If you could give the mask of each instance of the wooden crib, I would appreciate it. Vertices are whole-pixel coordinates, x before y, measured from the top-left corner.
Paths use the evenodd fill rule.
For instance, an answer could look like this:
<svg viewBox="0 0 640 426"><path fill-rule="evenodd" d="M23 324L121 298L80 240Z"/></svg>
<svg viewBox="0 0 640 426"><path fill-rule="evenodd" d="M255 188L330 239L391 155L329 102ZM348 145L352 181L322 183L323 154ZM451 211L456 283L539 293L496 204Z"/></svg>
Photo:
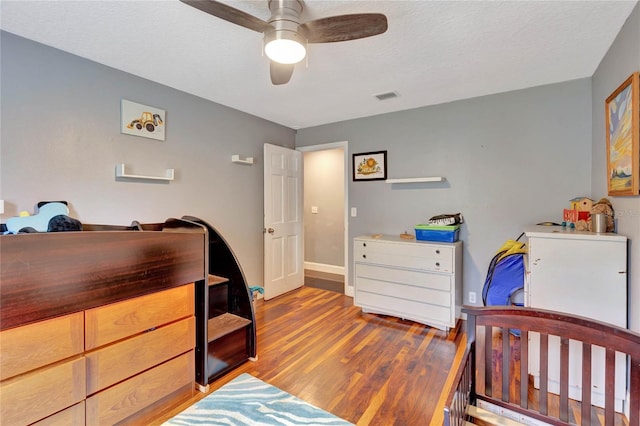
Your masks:
<svg viewBox="0 0 640 426"><path fill-rule="evenodd" d="M639 426L640 410L640 334L615 326L581 317L551 311L514 307L466 307L461 310L467 315L468 336L467 347L448 394L444 410L444 424L459 426L471 423L508 425L525 424L545 424L620 425ZM582 385L581 402L569 398L569 341L582 342L582 365L591 365L592 347L605 347L605 360L604 409L592 406L591 386L593 371L589 368L582 368ZM620 367L620 362L616 363L616 352L626 355L625 371L626 383L626 415L615 412L614 387L615 368ZM548 388L549 365L559 362L559 395L551 393ZM535 388L530 373L530 358L540 356L539 389ZM550 336L559 336L559 360L549 356ZM529 339L539 333L539 345L531 345ZM536 354L531 354L532 346L538 349Z"/></svg>

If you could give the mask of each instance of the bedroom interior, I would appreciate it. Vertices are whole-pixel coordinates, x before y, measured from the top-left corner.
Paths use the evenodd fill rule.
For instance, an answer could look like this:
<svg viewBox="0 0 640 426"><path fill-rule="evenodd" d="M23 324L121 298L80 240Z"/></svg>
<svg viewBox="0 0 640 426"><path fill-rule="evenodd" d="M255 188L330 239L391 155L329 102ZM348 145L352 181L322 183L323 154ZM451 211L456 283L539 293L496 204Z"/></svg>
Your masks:
<svg viewBox="0 0 640 426"><path fill-rule="evenodd" d="M41 277L31 283L8 276L26 265L51 267L50 262L36 263L29 254L55 255L62 281L80 270L74 256L101 267L85 273L92 284L112 282L99 268L128 268L124 258L111 263L91 242L77 252L71 233L0 236L2 331L1 419L23 424L64 414L75 425L104 415L104 424L162 424L245 373L353 424L441 424L456 408L447 402L460 377L469 337L465 315L485 315L475 310L494 248L543 221L563 222L562 212L578 196L596 200L607 197L615 210L615 238L627 247L619 273L627 292L618 312L634 346L640 329L640 194L613 192L608 147L610 95L640 69L640 6L636 0L580 2L521 2L529 17L515 11L513 2L473 2L465 12L461 2L305 2L304 21L347 13L383 12L390 22L386 32L342 43L308 43L306 58L285 81L261 54L262 34L232 25L180 1L108 3L5 1L1 7L1 221L37 214L40 200L67 200L69 216L80 220L89 234L131 235L134 248L142 250L156 236L169 264L115 273L114 284L123 291L98 305L74 301L37 319L27 305L6 296L20 297L46 281ZM340 143L349 161L354 154L386 151L387 179L443 177L439 182L393 183L355 180L349 163L344 178L344 205L330 224L325 202L305 198L305 209L332 235L343 219L347 231L329 242L332 257L304 257L304 262L345 272L336 276L310 270L309 285L269 300L252 300L250 289L264 286L263 145L272 144L295 151ZM39 353L38 344L28 344L49 333L29 326L59 327L49 321L64 319L74 338L85 339L88 318L126 299L164 304L167 298L181 304L175 314L91 347L70 342L68 352L8 371L5 341L20 351ZM441 213L464 212L454 272L410 266L392 255L376 260L355 245L364 238L395 238ZM413 276L436 276L457 282L447 297L446 322L429 320L397 310L395 294L385 294L382 305L363 305L363 264L383 282L387 270L411 269ZM119 377L98 362L114 355L110 348L133 348L160 332L179 342L173 349L162 345L157 356L133 356L135 367ZM39 413L11 400L41 396L12 389L50 389L52 381L39 373L53 369L67 380L68 400L52 408L45 397ZM622 413L615 413L614 424L638 424L637 369L623 372ZM570 395L567 410L563 394L549 397L548 411L559 420L530 416L551 423L579 422L587 417ZM162 133L156 138L133 136L124 131L123 100L154 107L134 118L154 124L139 131ZM213 271L206 239L216 234L228 249L220 258L233 259L233 270ZM190 276L169 277L186 264L171 246L182 237L205 248L189 252ZM136 404L118 415L105 407L127 382ZM428 22L459 44L411 32L402 19ZM264 21L269 17L265 1L224 1ZM211 311L230 322L229 336L201 331ZM520 392L521 352L510 366L510 392ZM138 285L153 274L161 287L147 293L126 284L132 273ZM538 307L563 306L560 292L533 299ZM592 410L591 424L610 424L609 399L606 407ZM407 34L416 36L412 52L388 47ZM545 392L533 371L530 347L528 370L535 399ZM48 248L70 238L61 253L28 246L46 238ZM517 345L503 346L504 338L492 347L496 361ZM575 258L576 274L567 273L571 280L591 280ZM397 98L379 102L371 94L396 90ZM577 314L601 320L597 305ZM467 19L485 23L476 38ZM634 138L637 169L639 117L635 117ZM212 294L197 296L205 281L213 285ZM510 36L519 53L506 58ZM487 375L468 387L479 394ZM210 275L235 275L230 281L211 281ZM182 35L169 34L171 15ZM18 238L27 244L9 257ZM134 39L149 45L142 49L130 47ZM502 42L477 46L484 37ZM471 44L479 53L459 54ZM390 70L387 63L398 58L397 69ZM470 407L483 398L467 397ZM500 20L514 17L514 28ZM536 399L526 410L539 410ZM549 322L534 319L549 331ZM446 21L447 12L460 21ZM156 38L139 37L146 30Z"/></svg>

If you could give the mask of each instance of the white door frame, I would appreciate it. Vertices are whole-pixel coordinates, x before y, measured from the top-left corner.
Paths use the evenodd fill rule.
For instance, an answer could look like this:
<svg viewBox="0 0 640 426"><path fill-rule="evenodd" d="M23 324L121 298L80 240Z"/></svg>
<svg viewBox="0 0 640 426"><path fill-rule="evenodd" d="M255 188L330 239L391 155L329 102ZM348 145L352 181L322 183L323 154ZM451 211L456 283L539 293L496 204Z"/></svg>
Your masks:
<svg viewBox="0 0 640 426"><path fill-rule="evenodd" d="M349 197L348 193L349 173L349 164L348 141L342 141L340 142L335 142L308 146L298 147L294 148L298 151L305 152L321 151L333 149L343 149L344 157L344 275L344 291L347 296L353 297L353 287L349 285L349 232Z"/></svg>

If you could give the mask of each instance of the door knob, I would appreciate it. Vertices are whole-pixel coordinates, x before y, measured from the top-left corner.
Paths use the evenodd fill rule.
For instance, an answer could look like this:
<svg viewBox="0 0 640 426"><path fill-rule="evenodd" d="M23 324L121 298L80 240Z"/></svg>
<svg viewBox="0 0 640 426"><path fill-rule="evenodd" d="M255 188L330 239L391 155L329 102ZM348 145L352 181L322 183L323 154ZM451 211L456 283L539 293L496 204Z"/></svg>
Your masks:
<svg viewBox="0 0 640 426"><path fill-rule="evenodd" d="M268 228L267 231L269 234L272 234L276 231L272 228Z"/></svg>

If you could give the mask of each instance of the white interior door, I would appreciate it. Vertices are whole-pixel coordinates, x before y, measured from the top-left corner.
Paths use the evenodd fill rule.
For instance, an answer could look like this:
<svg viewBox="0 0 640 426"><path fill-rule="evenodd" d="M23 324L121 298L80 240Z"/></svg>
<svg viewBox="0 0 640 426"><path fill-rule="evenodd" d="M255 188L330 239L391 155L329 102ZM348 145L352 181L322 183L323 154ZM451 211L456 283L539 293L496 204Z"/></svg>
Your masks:
<svg viewBox="0 0 640 426"><path fill-rule="evenodd" d="M267 300L302 286L304 281L303 264L302 221L302 176L302 153L297 151L265 143L264 149L264 298Z"/></svg>

